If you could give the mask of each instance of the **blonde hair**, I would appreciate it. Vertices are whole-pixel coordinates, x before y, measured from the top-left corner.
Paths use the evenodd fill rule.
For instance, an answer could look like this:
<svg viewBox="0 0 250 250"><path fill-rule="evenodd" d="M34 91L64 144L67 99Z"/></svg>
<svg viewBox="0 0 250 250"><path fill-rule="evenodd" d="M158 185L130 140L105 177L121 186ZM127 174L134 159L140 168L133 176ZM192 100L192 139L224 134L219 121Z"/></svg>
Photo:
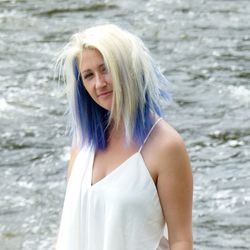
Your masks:
<svg viewBox="0 0 250 250"><path fill-rule="evenodd" d="M113 95L112 107L108 118L107 127L110 123L112 118L117 129L120 121L124 121L125 132L126 138L129 140L138 133L134 130L144 129L143 136L139 136L139 141L141 142L151 123L146 120L152 117L145 114L145 108L152 113L156 113L160 116L160 108L159 101L168 99L168 93L162 89L162 84L166 85L167 81L158 68L151 57L148 50L140 39L131 33L112 24L106 24L89 28L72 36L70 41L63 49L58 59L58 63L62 68L64 78L67 84L67 92L70 104L70 112L72 115L72 123L73 131L79 136L84 137L80 123L84 121L79 120L76 104L76 82L81 77L78 75L76 78L76 70L74 73L74 62L78 68L80 68L82 61L82 53L84 49L97 49L102 55L106 66L112 77ZM142 125L141 127L136 124L136 121Z"/></svg>

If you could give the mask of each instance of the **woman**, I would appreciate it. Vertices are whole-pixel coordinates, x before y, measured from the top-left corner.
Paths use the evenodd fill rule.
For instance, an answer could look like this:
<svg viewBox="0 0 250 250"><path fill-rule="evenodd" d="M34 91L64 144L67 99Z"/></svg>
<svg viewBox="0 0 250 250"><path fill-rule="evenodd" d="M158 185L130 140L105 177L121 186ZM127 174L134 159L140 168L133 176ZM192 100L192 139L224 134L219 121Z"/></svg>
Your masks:
<svg viewBox="0 0 250 250"><path fill-rule="evenodd" d="M155 65L143 43L140 39L128 32L114 25L103 25L90 28L82 32L75 34L63 50L59 58L66 79L72 122L73 141L68 173L68 182L57 245L57 250L145 250L168 249L168 244L164 237L164 229L171 250L192 250L192 176L189 161L183 141L176 131L165 121L161 117L160 102L167 99L168 95L162 88L166 80Z"/></svg>

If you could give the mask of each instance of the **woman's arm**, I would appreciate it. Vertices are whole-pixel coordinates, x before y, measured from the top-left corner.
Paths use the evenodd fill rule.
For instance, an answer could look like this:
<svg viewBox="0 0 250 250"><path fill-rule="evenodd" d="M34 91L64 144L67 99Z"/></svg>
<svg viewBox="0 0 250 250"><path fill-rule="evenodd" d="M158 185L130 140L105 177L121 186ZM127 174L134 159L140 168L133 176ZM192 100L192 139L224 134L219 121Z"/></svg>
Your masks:
<svg viewBox="0 0 250 250"><path fill-rule="evenodd" d="M159 170L158 174L157 187L163 211L168 228L170 250L193 250L192 227L192 207L193 185L192 174L189 159L183 141L176 131L171 131L167 136L165 141L161 147L159 161Z"/></svg>

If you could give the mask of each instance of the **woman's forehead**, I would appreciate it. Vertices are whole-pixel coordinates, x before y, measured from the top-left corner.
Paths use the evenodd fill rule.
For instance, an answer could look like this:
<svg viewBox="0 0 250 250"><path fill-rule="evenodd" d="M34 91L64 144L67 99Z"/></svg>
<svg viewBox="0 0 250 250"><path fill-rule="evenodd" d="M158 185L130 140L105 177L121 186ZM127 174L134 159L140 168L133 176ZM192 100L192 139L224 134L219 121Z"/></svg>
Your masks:
<svg viewBox="0 0 250 250"><path fill-rule="evenodd" d="M104 64L104 60L102 54L96 49L84 49L81 56L80 64L81 70L82 72L91 69L93 69L100 66Z"/></svg>

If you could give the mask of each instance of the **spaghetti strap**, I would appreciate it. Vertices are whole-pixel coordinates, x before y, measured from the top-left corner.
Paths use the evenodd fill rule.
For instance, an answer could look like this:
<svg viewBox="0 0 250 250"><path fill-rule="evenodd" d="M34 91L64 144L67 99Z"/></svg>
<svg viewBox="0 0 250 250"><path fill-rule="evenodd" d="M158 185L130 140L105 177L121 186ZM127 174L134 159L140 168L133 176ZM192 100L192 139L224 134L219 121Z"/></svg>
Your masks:
<svg viewBox="0 0 250 250"><path fill-rule="evenodd" d="M161 116L160 118L158 118L151 128L146 137L144 140L143 144L141 145L138 151L138 152L142 152L141 151L143 147L150 135L154 128L157 124L162 118Z"/></svg>

